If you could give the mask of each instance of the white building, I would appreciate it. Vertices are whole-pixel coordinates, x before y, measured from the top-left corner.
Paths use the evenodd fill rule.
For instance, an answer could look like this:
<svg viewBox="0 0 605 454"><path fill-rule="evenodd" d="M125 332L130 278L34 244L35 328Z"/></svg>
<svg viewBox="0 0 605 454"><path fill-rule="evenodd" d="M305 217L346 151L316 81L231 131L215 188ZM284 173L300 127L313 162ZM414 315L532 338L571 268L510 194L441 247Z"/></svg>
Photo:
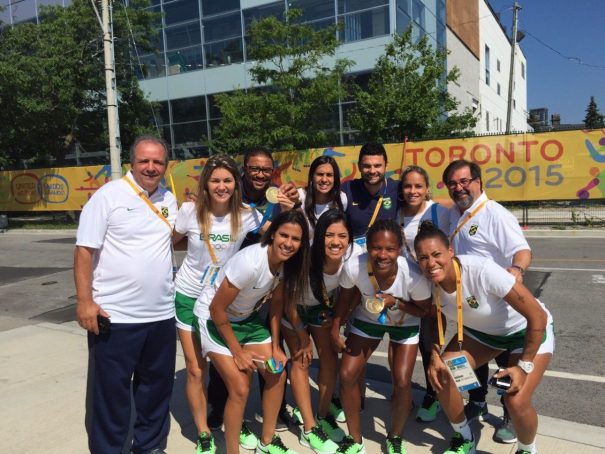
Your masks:
<svg viewBox="0 0 605 454"><path fill-rule="evenodd" d="M448 59L448 69L457 66L461 71L461 76L457 84L451 84L448 88L461 103L461 109L471 107L479 119L475 130L478 134L505 133L508 104L508 82L510 74L511 42L504 28L486 0L447 0L448 49L451 53ZM527 89L527 60L518 44L516 48L513 93L513 106L511 118L511 131L524 131L528 130Z"/></svg>

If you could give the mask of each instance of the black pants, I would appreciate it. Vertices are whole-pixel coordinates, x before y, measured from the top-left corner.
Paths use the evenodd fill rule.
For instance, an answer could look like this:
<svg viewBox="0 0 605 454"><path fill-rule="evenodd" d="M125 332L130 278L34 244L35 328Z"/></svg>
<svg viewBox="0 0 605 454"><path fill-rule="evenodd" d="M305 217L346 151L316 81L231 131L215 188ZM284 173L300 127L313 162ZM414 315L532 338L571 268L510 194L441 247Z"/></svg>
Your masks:
<svg viewBox="0 0 605 454"><path fill-rule="evenodd" d="M107 334L98 335L88 332L89 364L86 403L86 427L88 434L90 453L95 454L121 453L127 438L131 413L131 393L134 401L136 412L133 440L131 451L136 454L162 447L169 432L169 405L174 379L176 347L176 336L175 319L147 323L114 323Z"/></svg>
<svg viewBox="0 0 605 454"><path fill-rule="evenodd" d="M473 389L469 391L469 400L476 402L485 402L488 389L489 370L488 363L487 363L474 370L481 385L481 387ZM496 363L501 368L507 368L510 355L510 351L504 351L495 358Z"/></svg>

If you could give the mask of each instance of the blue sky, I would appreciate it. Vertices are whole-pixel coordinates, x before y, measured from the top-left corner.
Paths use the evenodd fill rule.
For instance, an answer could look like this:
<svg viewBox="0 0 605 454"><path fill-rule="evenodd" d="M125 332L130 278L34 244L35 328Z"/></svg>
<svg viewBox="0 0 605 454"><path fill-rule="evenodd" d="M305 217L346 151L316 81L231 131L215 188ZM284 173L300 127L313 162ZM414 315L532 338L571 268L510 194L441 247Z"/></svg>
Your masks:
<svg viewBox="0 0 605 454"><path fill-rule="evenodd" d="M605 0L518 0L522 8L519 12L519 29L528 32L520 44L527 60L528 82L528 108L548 107L549 115L560 113L562 123L583 123L586 108L590 100L590 95L594 96L601 115L605 113ZM501 12L501 20L510 34L512 27L512 10L513 0L488 0L494 11ZM599 66L601 68L593 68L587 65Z"/></svg>

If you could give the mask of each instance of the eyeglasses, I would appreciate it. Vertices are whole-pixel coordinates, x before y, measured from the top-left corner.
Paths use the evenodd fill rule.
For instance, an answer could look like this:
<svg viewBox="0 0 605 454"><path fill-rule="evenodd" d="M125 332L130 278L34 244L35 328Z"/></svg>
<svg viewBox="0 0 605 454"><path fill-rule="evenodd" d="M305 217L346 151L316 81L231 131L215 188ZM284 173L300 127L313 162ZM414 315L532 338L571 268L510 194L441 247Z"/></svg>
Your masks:
<svg viewBox="0 0 605 454"><path fill-rule="evenodd" d="M448 181L446 184L447 188L451 190L455 190L459 184L463 189L469 186L471 182L477 179L477 177L474 178L463 178L457 181L453 180Z"/></svg>
<svg viewBox="0 0 605 454"><path fill-rule="evenodd" d="M273 172L274 168L265 167L251 166L247 166L247 170L249 174L253 175L257 175L260 173L267 176L271 176Z"/></svg>

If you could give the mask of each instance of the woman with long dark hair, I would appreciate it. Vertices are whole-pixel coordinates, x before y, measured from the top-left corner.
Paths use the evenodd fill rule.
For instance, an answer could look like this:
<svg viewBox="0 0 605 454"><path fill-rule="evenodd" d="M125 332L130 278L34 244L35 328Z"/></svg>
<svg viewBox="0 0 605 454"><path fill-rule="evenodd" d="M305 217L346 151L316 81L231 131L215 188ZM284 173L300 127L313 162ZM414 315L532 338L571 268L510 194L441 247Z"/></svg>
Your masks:
<svg viewBox="0 0 605 454"><path fill-rule="evenodd" d="M330 209L320 216L315 226L315 236L311 249L311 263L308 293L305 298L285 308L285 316L282 320L282 333L288 347L292 361L290 373L290 382L297 406L294 414L300 416L302 427L300 440L302 444L322 453L333 452L338 448L333 442L340 442L345 435L330 412L332 394L335 386L337 367L337 353L331 348L330 332L332 308L340 276L345 262L353 252L352 239L344 211L336 209ZM313 344L318 351L319 368L317 381L319 394L316 420L312 409L311 396L309 382L309 369L313 356Z"/></svg>
<svg viewBox="0 0 605 454"><path fill-rule="evenodd" d="M251 373L257 369L263 376L266 383L262 399L263 417L262 433L255 452L272 452L276 448L289 452L275 432L277 417L285 384L285 375L283 369L272 367L278 364L285 365L287 359L280 346L279 337L280 321L283 307L272 304L270 308L269 324L262 320L258 313L262 305L271 301L273 294L287 306L304 297L308 271L308 233L307 224L301 213L295 210L282 213L275 218L263 236L261 243L247 247L235 254L219 272L215 282L217 289L207 293L205 289L197 300L201 307L209 306L209 313L198 318L203 353L208 355L217 368L229 391L224 413L226 447L229 454L239 452L238 439L250 386Z"/></svg>
<svg viewBox="0 0 605 454"><path fill-rule="evenodd" d="M308 220L311 239L313 238L313 232L320 216L329 209L336 208L345 212L347 205L347 200L346 196L340 189L340 172L337 164L333 157L329 156L321 156L313 160L309 168L307 185L306 189L299 188L298 190L304 216Z"/></svg>

